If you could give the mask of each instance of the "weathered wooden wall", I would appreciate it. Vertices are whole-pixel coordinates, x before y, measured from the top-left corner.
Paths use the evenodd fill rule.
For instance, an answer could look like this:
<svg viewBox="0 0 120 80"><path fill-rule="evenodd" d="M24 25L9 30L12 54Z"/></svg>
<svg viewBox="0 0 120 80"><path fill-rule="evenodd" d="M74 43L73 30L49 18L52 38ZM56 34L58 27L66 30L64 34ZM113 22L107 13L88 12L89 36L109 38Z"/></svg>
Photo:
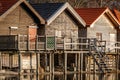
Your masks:
<svg viewBox="0 0 120 80"><path fill-rule="evenodd" d="M27 28L29 27L27 26L36 25L35 21L34 20L31 15L33 14L27 12L24 8L25 7L19 6L18 7L7 15L0 23L0 27L1 31L0 30L0 35L4 35L15 34L28 34ZM9 27L18 27L18 29L16 30L12 30L10 31Z"/></svg>
<svg viewBox="0 0 120 80"><path fill-rule="evenodd" d="M110 45L109 41L117 41L116 40L116 36L114 38L113 36L112 40L110 40L111 38L109 37L111 37L110 34L115 34L115 36L117 33L117 32L114 26L105 15L102 15L100 18L89 27L87 29L87 37L90 38L97 38L96 33L102 33L102 40L103 40L107 41L107 45L105 46L109 46Z"/></svg>
<svg viewBox="0 0 120 80"><path fill-rule="evenodd" d="M44 34L49 35L57 35L55 34L61 35L61 37L65 36L70 37L78 37L78 27L80 27L80 25L77 25L75 21L74 22L74 18L73 20L72 17L68 15L70 13L68 13L64 11L65 12L63 12L49 25L45 26L45 28L41 27L43 28L39 28L42 30L40 32L42 33L38 33L44 35Z"/></svg>

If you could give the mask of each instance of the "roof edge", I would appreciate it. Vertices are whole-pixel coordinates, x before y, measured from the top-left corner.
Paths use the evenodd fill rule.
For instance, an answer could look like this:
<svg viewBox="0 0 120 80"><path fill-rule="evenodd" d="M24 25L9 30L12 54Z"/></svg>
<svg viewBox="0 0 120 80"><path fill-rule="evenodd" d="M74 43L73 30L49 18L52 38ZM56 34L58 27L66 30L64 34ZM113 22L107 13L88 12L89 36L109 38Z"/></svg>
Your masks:
<svg viewBox="0 0 120 80"><path fill-rule="evenodd" d="M10 8L4 13L0 16L0 21L1 21L11 12L18 6L22 3L23 3L36 15L39 19L41 23L41 24L45 24L45 20L37 13L38 12L33 9L35 8L31 8L33 7L25 0L20 0L18 1Z"/></svg>
<svg viewBox="0 0 120 80"><path fill-rule="evenodd" d="M100 16L97 16L99 17L95 20L94 20L92 24L89 25L91 25L95 23L103 14L107 13L108 14L109 13L119 26L120 24L119 22L113 14L108 7L107 7Z"/></svg>
<svg viewBox="0 0 120 80"><path fill-rule="evenodd" d="M68 2L67 2L62 5L64 6L62 6L52 15L51 16L48 20L47 18L47 25L48 25L54 20L55 20L56 17L66 9L67 9L73 14L71 15L75 15L74 16L85 28L86 24L85 21L78 15L76 11L72 8Z"/></svg>

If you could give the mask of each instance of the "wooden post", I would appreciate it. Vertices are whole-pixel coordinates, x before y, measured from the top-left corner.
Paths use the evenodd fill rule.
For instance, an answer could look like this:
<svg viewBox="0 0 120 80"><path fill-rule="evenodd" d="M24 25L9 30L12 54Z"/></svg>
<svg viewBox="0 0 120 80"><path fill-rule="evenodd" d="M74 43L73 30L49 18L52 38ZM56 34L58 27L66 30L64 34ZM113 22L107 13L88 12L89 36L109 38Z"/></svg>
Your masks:
<svg viewBox="0 0 120 80"><path fill-rule="evenodd" d="M30 50L30 35L27 35L28 39L28 44L27 49Z"/></svg>
<svg viewBox="0 0 120 80"><path fill-rule="evenodd" d="M47 52L46 54L45 52L45 70L47 73L48 69L47 71L48 63Z"/></svg>
<svg viewBox="0 0 120 80"><path fill-rule="evenodd" d="M36 53L36 73L39 74L40 62L40 54L38 53Z"/></svg>
<svg viewBox="0 0 120 80"><path fill-rule="evenodd" d="M1 56L2 53L0 51L0 70L2 70L2 54Z"/></svg>
<svg viewBox="0 0 120 80"><path fill-rule="evenodd" d="M77 64L78 68L78 72L80 72L80 53L78 53L78 66Z"/></svg>
<svg viewBox="0 0 120 80"><path fill-rule="evenodd" d="M64 53L64 73L68 72L67 71L67 53Z"/></svg>
<svg viewBox="0 0 120 80"><path fill-rule="evenodd" d="M52 59L51 61L52 57L51 59L52 53L50 53L49 56L49 67L50 65L49 70L50 74L52 71Z"/></svg>
<svg viewBox="0 0 120 80"><path fill-rule="evenodd" d="M30 73L32 73L32 53L30 53Z"/></svg>
<svg viewBox="0 0 120 80"><path fill-rule="evenodd" d="M10 70L12 66L12 55L13 54L9 53L9 66Z"/></svg>
<svg viewBox="0 0 120 80"><path fill-rule="evenodd" d="M81 73L83 70L83 53L81 53Z"/></svg>
<svg viewBox="0 0 120 80"><path fill-rule="evenodd" d="M47 50L47 35L45 35L45 50Z"/></svg>
<svg viewBox="0 0 120 80"><path fill-rule="evenodd" d="M64 36L63 48L65 51L66 49L65 38Z"/></svg>
<svg viewBox="0 0 120 80"><path fill-rule="evenodd" d="M54 66L55 68L54 63L54 53L51 54L52 56L51 55L52 59L51 64L52 66L52 72L54 75Z"/></svg>
<svg viewBox="0 0 120 80"><path fill-rule="evenodd" d="M38 35L36 35L36 38L35 49L38 50ZM37 58L37 55L36 56Z"/></svg>
<svg viewBox="0 0 120 80"><path fill-rule="evenodd" d="M80 53L80 79L82 80L83 78L83 73L82 75L83 69L83 53Z"/></svg>
<svg viewBox="0 0 120 80"><path fill-rule="evenodd" d="M78 57L76 52L75 55L75 64L74 71L77 71L78 67Z"/></svg>
<svg viewBox="0 0 120 80"><path fill-rule="evenodd" d="M21 62L22 58L21 60L22 56L20 52L19 51L18 56L19 68L19 74L21 74L22 68L22 60Z"/></svg>

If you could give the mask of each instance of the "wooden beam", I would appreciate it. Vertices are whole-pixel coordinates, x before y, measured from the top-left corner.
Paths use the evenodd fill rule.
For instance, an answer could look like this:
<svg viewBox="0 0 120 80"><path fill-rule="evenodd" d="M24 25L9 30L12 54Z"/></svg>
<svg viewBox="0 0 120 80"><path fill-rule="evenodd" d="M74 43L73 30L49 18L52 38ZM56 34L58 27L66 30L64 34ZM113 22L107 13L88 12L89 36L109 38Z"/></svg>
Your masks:
<svg viewBox="0 0 120 80"><path fill-rule="evenodd" d="M30 53L30 73L32 73L32 53Z"/></svg>
<svg viewBox="0 0 120 80"><path fill-rule="evenodd" d="M50 54L53 56L50 57L52 57L51 61L52 69L52 74L54 74L54 66L55 68L54 63L54 53Z"/></svg>
<svg viewBox="0 0 120 80"><path fill-rule="evenodd" d="M22 68L22 56L20 52L18 52L18 57L19 69L19 74L21 74Z"/></svg>
<svg viewBox="0 0 120 80"><path fill-rule="evenodd" d="M67 73L67 53L64 53L64 73Z"/></svg>
<svg viewBox="0 0 120 80"><path fill-rule="evenodd" d="M37 76L39 74L40 62L40 54L38 53L36 53L36 70Z"/></svg>
<svg viewBox="0 0 120 80"><path fill-rule="evenodd" d="M1 56L2 53L0 51L0 70L2 70L2 54Z"/></svg>
<svg viewBox="0 0 120 80"><path fill-rule="evenodd" d="M49 64L50 68L49 71L51 74L52 70L52 53L50 53L49 56Z"/></svg>
<svg viewBox="0 0 120 80"><path fill-rule="evenodd" d="M80 72L80 52L78 55L78 65L77 63L78 68L78 72Z"/></svg>

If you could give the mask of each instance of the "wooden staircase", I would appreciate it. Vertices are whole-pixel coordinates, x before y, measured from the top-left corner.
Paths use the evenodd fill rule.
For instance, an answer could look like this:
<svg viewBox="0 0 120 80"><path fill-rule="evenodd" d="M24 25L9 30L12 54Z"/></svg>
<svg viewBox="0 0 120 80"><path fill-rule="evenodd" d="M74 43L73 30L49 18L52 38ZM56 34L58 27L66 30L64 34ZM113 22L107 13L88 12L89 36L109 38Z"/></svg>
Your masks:
<svg viewBox="0 0 120 80"><path fill-rule="evenodd" d="M109 65L109 58L106 54L105 56L106 52L105 54L105 46L106 46L105 42L101 41L97 41L96 39L90 39L89 44L90 51L90 55L91 55L94 61L98 67L99 72L104 73L108 72L108 74L111 70L109 67L110 63Z"/></svg>

